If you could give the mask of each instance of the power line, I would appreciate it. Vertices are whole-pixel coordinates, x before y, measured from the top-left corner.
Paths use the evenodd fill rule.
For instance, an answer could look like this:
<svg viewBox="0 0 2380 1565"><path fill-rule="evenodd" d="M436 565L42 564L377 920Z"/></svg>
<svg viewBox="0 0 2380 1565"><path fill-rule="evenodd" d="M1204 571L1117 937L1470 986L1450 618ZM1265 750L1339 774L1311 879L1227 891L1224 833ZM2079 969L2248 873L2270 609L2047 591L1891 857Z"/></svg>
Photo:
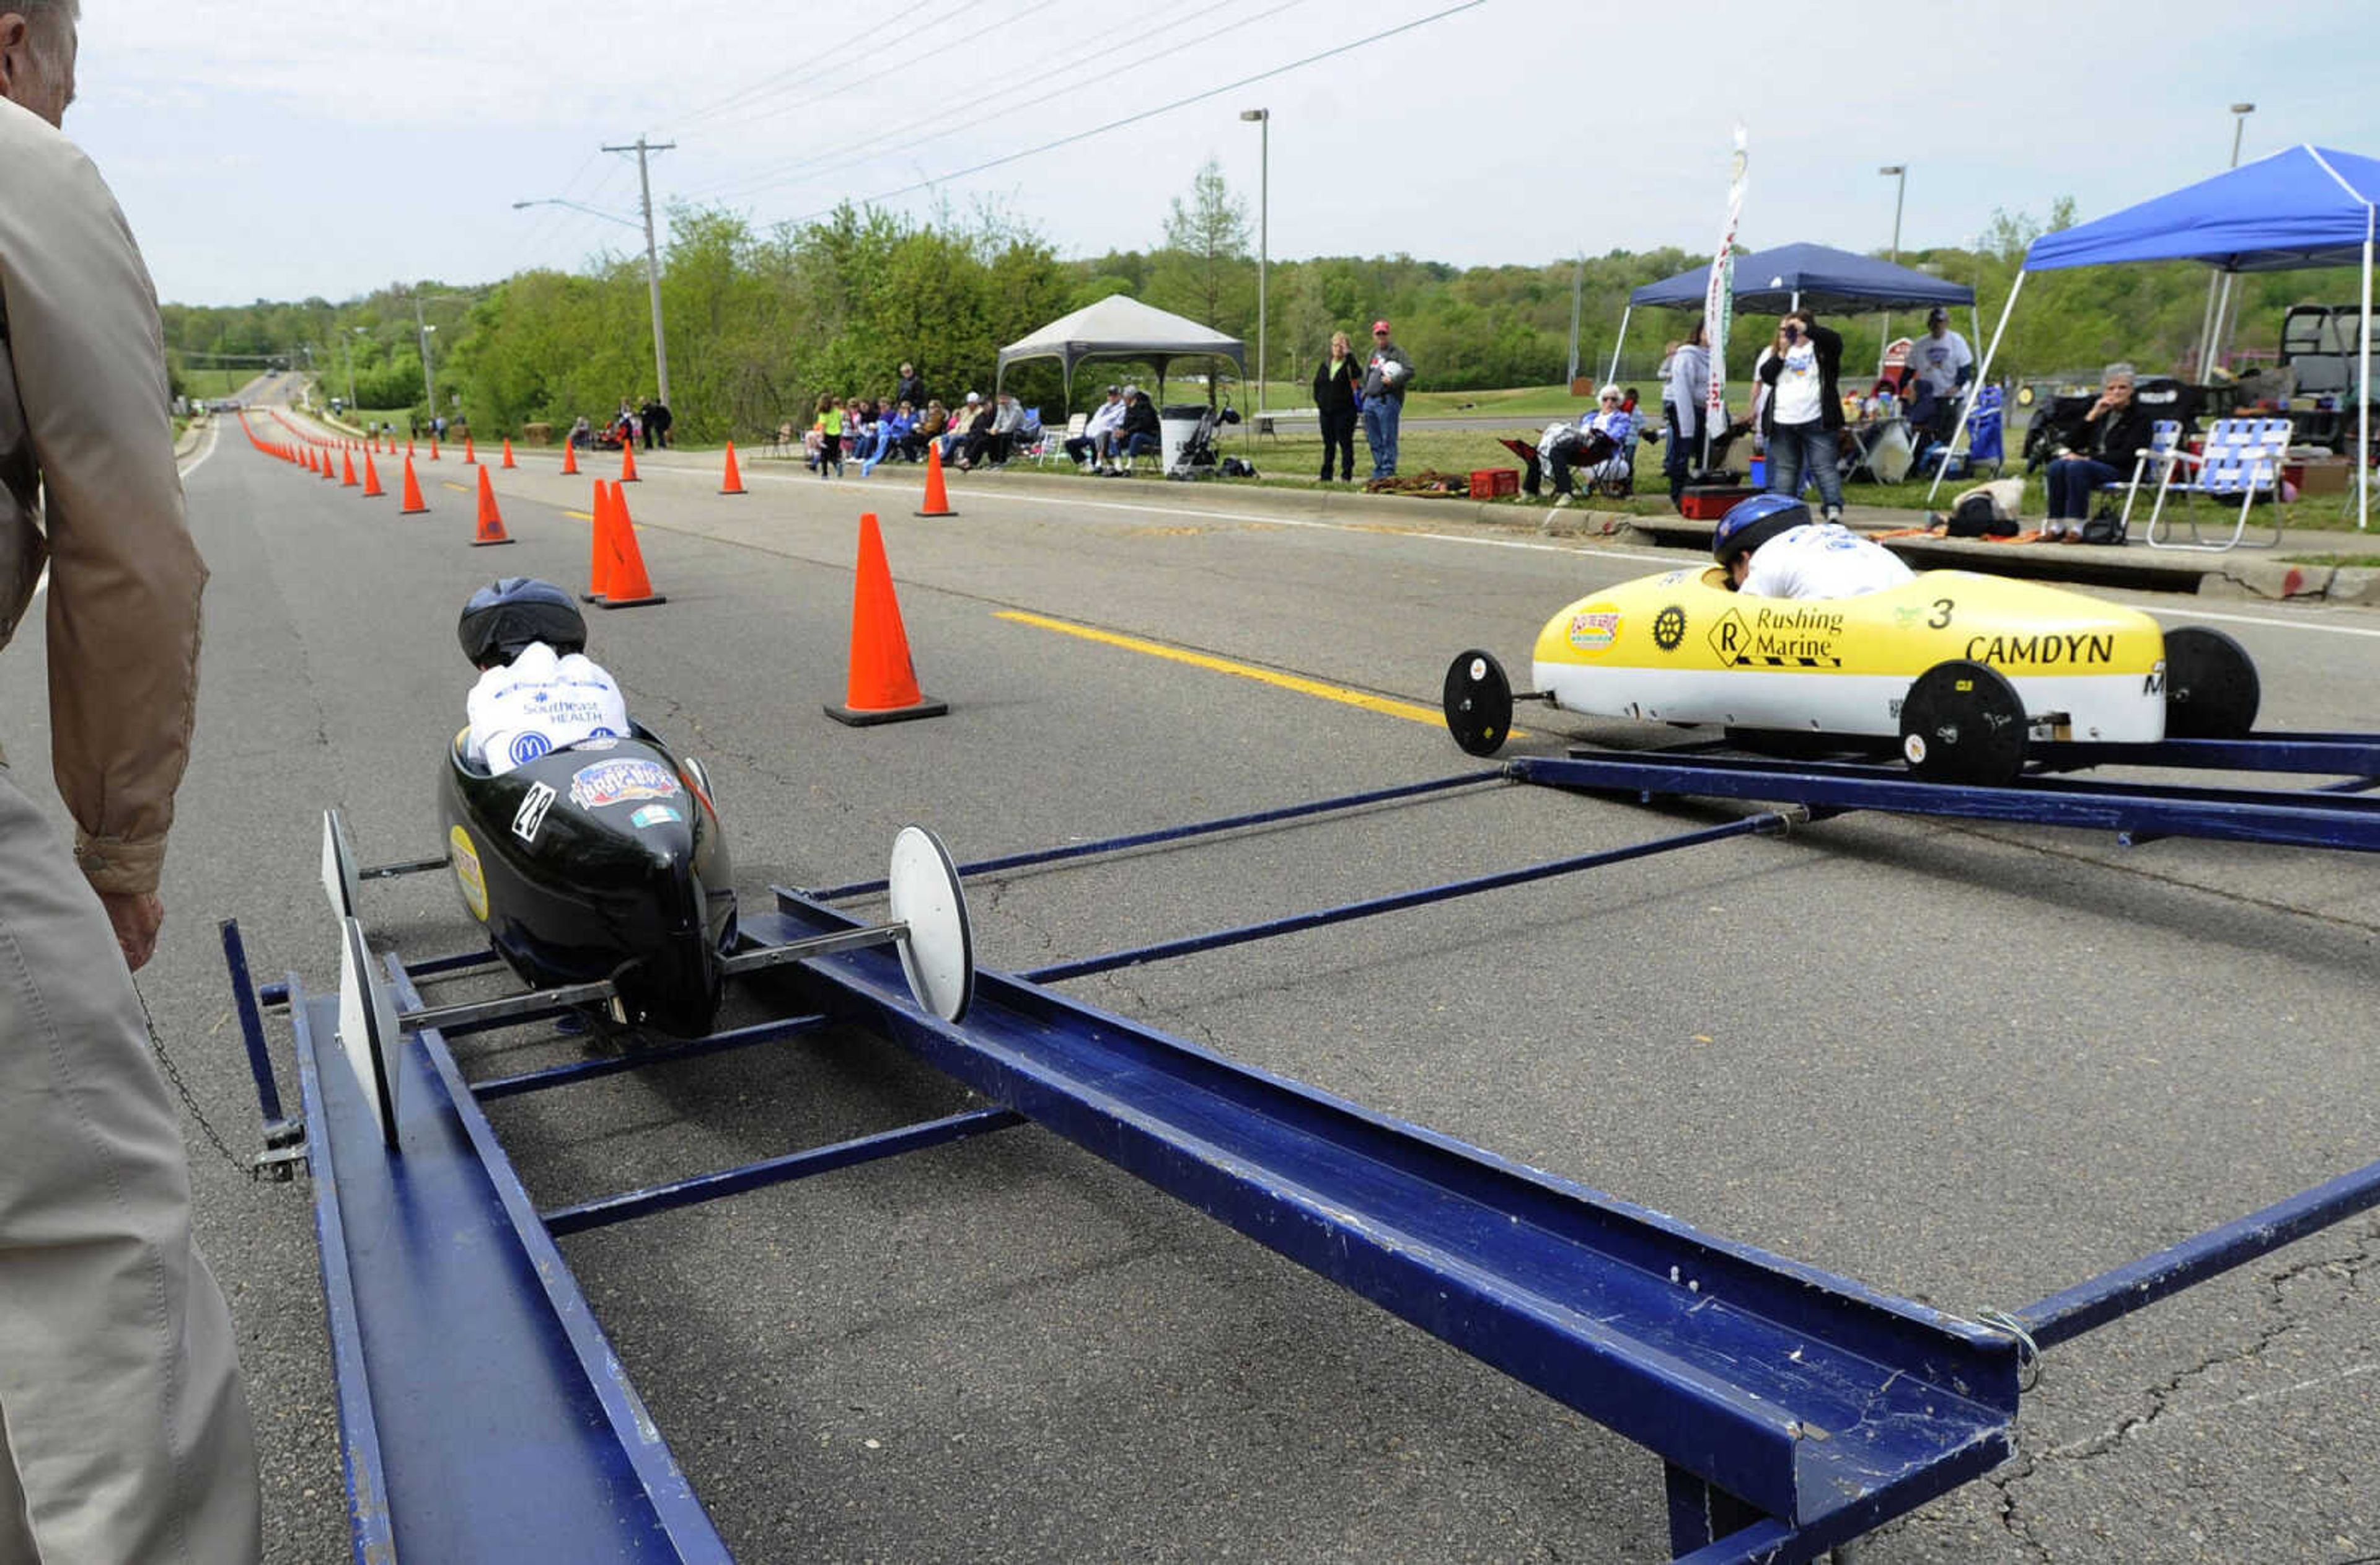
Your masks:
<svg viewBox="0 0 2380 1565"><path fill-rule="evenodd" d="M944 140L992 120L992 115L941 128L979 107L1031 85L1020 82L966 103L915 127L905 127L814 153L788 165L728 181L705 194L728 194L744 200L794 182L801 172L817 165L854 158L891 142ZM1105 73L1094 79L1074 79L1038 97L1009 104L999 111L1000 115L1013 115L1092 86L1109 85L1117 78L1177 52L1172 45L1155 48L1136 58L1118 65L1105 66L1105 56L1111 46L1101 43L1083 56L1054 68L1061 76L1094 64L1102 64ZM1135 42L1149 42L1176 29L1187 26L1208 26L1210 39L1272 18L1308 1L1289 0L1274 8L1218 28L1210 25L1211 13L1193 13L1135 36Z"/></svg>
<svg viewBox="0 0 2380 1565"><path fill-rule="evenodd" d="M889 76L907 72L923 62L971 43L988 34L1012 27L1030 12L1045 8L1053 0L1029 0L1021 9L921 53L902 55L879 69L851 79L804 101L798 107L809 107ZM728 123L733 125L790 112L794 104L758 110L748 103L736 109ZM790 91L796 83L788 83L777 91ZM704 119L720 111L716 109L696 117ZM811 80L823 72L814 72L801 80Z"/></svg>
<svg viewBox="0 0 2380 1565"><path fill-rule="evenodd" d="M1463 0L1461 4L1278 67L1088 129L965 168L862 199L856 205L868 206L959 179L1063 147L1260 82L1484 5L1487 0ZM807 223L831 214L834 207L805 214L795 222Z"/></svg>

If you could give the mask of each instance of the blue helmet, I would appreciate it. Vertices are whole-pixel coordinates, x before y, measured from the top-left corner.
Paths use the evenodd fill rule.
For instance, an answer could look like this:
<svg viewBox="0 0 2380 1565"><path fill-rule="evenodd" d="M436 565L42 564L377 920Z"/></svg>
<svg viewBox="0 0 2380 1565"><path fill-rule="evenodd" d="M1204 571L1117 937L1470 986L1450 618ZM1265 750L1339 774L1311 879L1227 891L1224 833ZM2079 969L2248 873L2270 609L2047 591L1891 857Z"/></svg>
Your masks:
<svg viewBox="0 0 2380 1565"><path fill-rule="evenodd" d="M516 576L500 579L472 593L458 621L458 640L475 668L486 669L511 663L529 644L542 641L563 654L583 651L586 642L586 623L567 591L541 579Z"/></svg>
<svg viewBox="0 0 2380 1565"><path fill-rule="evenodd" d="M1806 505L1797 497L1769 491L1741 501L1730 508L1714 529L1713 552L1722 565L1730 565L1738 558L1791 528L1809 523L1812 519Z"/></svg>

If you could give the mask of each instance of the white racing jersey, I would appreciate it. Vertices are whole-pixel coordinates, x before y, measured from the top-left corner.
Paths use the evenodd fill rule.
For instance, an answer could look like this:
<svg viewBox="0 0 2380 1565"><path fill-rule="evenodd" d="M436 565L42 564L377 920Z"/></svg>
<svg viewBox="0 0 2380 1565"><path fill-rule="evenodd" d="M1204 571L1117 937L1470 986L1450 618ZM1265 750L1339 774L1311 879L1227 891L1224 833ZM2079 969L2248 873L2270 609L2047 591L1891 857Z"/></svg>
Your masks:
<svg viewBox="0 0 2380 1565"><path fill-rule="evenodd" d="M467 705L469 726L466 755L475 762L482 762L497 776L555 750L589 738L626 736L630 731L625 701L615 682L602 668L580 654L558 655L550 645L533 642L511 664L484 672L469 694Z"/></svg>
<svg viewBox="0 0 2380 1565"><path fill-rule="evenodd" d="M1749 572L1740 590L1743 595L1786 599L1846 598L1890 588L1912 578L1913 571L1895 554L1837 523L1812 523L1795 527L1761 544L1753 553Z"/></svg>

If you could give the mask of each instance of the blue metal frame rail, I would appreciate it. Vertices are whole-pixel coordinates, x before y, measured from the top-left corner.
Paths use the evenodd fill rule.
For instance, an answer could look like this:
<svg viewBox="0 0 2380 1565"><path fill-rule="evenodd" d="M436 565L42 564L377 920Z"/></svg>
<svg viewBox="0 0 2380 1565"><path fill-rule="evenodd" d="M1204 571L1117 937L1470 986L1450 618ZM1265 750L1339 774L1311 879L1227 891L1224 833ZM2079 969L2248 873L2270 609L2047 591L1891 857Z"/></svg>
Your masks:
<svg viewBox="0 0 2380 1565"><path fill-rule="evenodd" d="M2325 790L2229 789L2031 776L2006 787L1966 786L1916 780L1900 767L1650 752L1573 754L1566 757L1522 757L1506 763L1506 773L1519 781L1576 791L1633 795L1642 799L1680 796L1789 802L1827 813L1862 809L2109 831L2133 838L2177 836L2380 853L2380 800Z"/></svg>
<svg viewBox="0 0 2380 1565"><path fill-rule="evenodd" d="M948 1025L916 1010L893 956L868 951L823 959L789 977L808 1003L870 1024L952 1077L1661 1454L1687 1489L1771 1519L1790 1558L1808 1558L1988 1469L2008 1455L2017 1394L2018 1346L2010 1337L1693 1228L1255 1069L1016 978L983 972L965 1024ZM854 921L819 901L780 890L778 913L749 921L750 937L771 942L849 927Z"/></svg>
<svg viewBox="0 0 2380 1565"><path fill-rule="evenodd" d="M376 1115L336 1042L338 999L308 995L293 974L285 989L295 1032L357 1559L568 1559L578 1565L610 1561L727 1561L729 1555L642 1405L438 1034L409 1034L397 1052L402 1154L385 1152ZM392 959L390 971L402 1003L420 1003L409 975Z"/></svg>

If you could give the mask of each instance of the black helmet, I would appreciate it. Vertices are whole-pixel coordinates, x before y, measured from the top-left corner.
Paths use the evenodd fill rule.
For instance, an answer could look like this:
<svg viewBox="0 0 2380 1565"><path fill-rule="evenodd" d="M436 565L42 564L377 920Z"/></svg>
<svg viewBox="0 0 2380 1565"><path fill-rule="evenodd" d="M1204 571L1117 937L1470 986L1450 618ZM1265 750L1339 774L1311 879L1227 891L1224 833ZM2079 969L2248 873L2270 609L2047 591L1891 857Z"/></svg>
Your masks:
<svg viewBox="0 0 2380 1565"><path fill-rule="evenodd" d="M1736 559L1791 528L1808 524L1812 519L1806 505L1797 498L1770 491L1747 498L1730 508L1714 531L1713 552L1721 565L1731 565Z"/></svg>
<svg viewBox="0 0 2380 1565"><path fill-rule="evenodd" d="M475 668L487 669L509 663L532 642L544 642L564 655L584 650L587 625L568 592L540 578L504 577L472 593L458 621L458 640Z"/></svg>

